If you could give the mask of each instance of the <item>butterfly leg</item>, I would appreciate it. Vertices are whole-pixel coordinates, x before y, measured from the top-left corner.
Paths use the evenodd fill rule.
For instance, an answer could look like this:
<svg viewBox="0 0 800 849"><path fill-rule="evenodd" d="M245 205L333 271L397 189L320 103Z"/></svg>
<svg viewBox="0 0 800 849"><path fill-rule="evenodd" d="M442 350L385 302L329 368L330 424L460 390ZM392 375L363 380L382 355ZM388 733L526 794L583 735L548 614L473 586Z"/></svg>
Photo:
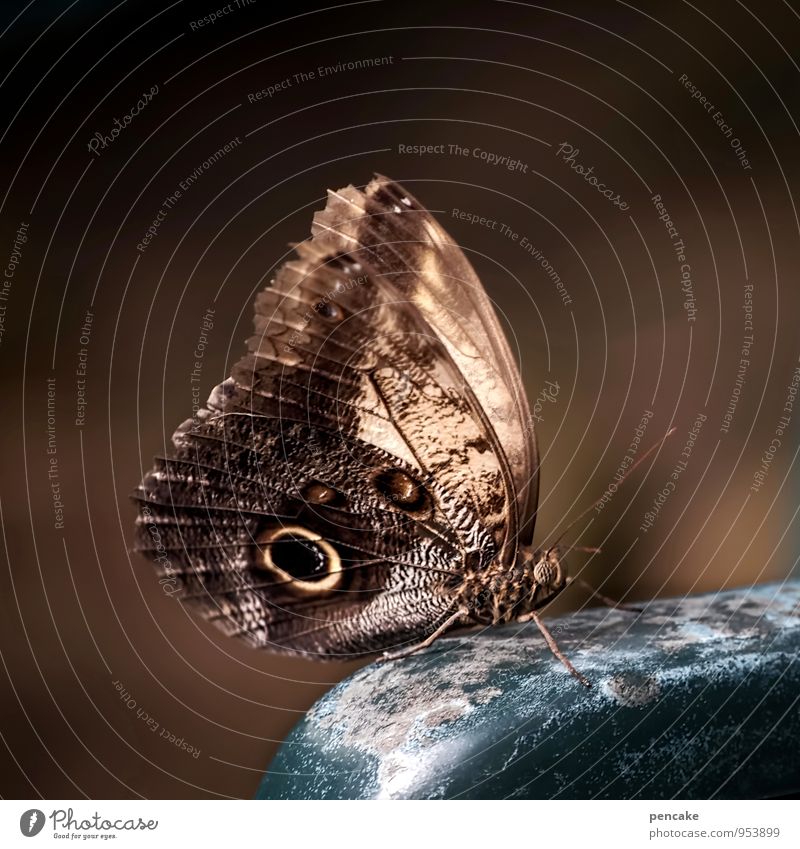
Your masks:
<svg viewBox="0 0 800 849"><path fill-rule="evenodd" d="M521 617L517 620L522 622L532 620L534 621L542 634L548 646L553 654L578 681L587 688L591 688L592 686L588 679L580 673L563 653L560 649L554 637L536 612L534 611Z"/></svg>
<svg viewBox="0 0 800 849"><path fill-rule="evenodd" d="M395 660L408 656L420 650L429 646L444 633L460 618L469 612L465 609L460 608L449 617L430 635L424 640L409 647L392 652L386 652L377 660L380 662Z"/></svg>
<svg viewBox="0 0 800 849"><path fill-rule="evenodd" d="M583 579L579 578L568 578L568 583L578 583L591 593L591 595L596 598L604 604L610 607L636 613L644 613L643 608L626 603L617 601L603 594L596 590L587 582Z"/></svg>

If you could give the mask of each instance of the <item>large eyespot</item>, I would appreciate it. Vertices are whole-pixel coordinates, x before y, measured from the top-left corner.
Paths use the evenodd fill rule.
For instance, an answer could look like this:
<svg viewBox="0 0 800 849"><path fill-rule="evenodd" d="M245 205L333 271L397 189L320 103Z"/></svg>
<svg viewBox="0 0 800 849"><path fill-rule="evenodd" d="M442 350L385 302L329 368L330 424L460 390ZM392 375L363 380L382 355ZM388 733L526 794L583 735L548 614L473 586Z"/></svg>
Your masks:
<svg viewBox="0 0 800 849"><path fill-rule="evenodd" d="M418 512L427 507L429 503L427 493L423 486L403 470L391 468L380 471L374 478L374 484L379 493L392 503L404 510Z"/></svg>
<svg viewBox="0 0 800 849"><path fill-rule="evenodd" d="M335 548L317 533L298 525L271 528L262 534L258 540L262 557L261 566L276 576L287 589L301 595L326 595L340 585L344 575L340 558Z"/></svg>

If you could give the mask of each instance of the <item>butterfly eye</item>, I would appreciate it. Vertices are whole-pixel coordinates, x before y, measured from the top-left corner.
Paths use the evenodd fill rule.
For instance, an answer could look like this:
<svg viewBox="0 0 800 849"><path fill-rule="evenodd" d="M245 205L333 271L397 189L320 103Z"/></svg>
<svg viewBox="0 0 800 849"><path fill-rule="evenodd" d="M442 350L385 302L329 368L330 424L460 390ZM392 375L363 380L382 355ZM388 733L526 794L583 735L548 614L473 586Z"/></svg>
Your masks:
<svg viewBox="0 0 800 849"><path fill-rule="evenodd" d="M550 586L556 577L556 571L552 563L546 560L541 560L534 566L533 577L535 582L541 586Z"/></svg>
<svg viewBox="0 0 800 849"><path fill-rule="evenodd" d="M258 541L262 555L261 565L279 579L289 590L302 595L317 595L330 593L341 583L343 576L340 558L335 548L318 534L301 526L284 526L270 529L260 536Z"/></svg>
<svg viewBox="0 0 800 849"><path fill-rule="evenodd" d="M415 512L422 510L428 503L427 493L423 487L409 475L400 469L387 469L378 473L375 478L376 489L387 499L402 509Z"/></svg>

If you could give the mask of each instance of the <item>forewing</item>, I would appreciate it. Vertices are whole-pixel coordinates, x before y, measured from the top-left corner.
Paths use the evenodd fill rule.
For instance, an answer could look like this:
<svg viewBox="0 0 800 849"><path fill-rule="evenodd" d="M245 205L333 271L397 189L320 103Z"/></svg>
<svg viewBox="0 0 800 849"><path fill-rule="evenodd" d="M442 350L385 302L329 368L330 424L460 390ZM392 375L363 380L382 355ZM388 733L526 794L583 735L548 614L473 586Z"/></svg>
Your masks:
<svg viewBox="0 0 800 849"><path fill-rule="evenodd" d="M413 304L448 351L489 420L506 459L513 486L520 527L525 527L525 541L530 542L538 499L539 461L535 432L526 395L515 360L501 328L492 303L467 258L430 212L399 184L379 174L362 192L351 186L331 194L327 209L317 214L313 230L316 235L331 234L369 258L374 267Z"/></svg>

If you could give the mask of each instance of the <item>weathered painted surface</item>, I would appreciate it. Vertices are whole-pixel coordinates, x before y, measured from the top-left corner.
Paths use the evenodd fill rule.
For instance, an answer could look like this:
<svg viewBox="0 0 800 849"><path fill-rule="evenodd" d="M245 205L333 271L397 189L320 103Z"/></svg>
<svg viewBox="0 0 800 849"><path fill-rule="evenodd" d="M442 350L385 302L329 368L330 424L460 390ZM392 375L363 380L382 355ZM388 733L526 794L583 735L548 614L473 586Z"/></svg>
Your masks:
<svg viewBox="0 0 800 849"><path fill-rule="evenodd" d="M579 685L551 655L534 625L513 626L440 640L427 651L398 662L369 665L335 687L315 705L282 746L259 790L259 798L661 798L758 797L800 791L800 581L650 603L642 615L601 608L551 621L550 627L568 656L595 685L589 691Z"/></svg>

